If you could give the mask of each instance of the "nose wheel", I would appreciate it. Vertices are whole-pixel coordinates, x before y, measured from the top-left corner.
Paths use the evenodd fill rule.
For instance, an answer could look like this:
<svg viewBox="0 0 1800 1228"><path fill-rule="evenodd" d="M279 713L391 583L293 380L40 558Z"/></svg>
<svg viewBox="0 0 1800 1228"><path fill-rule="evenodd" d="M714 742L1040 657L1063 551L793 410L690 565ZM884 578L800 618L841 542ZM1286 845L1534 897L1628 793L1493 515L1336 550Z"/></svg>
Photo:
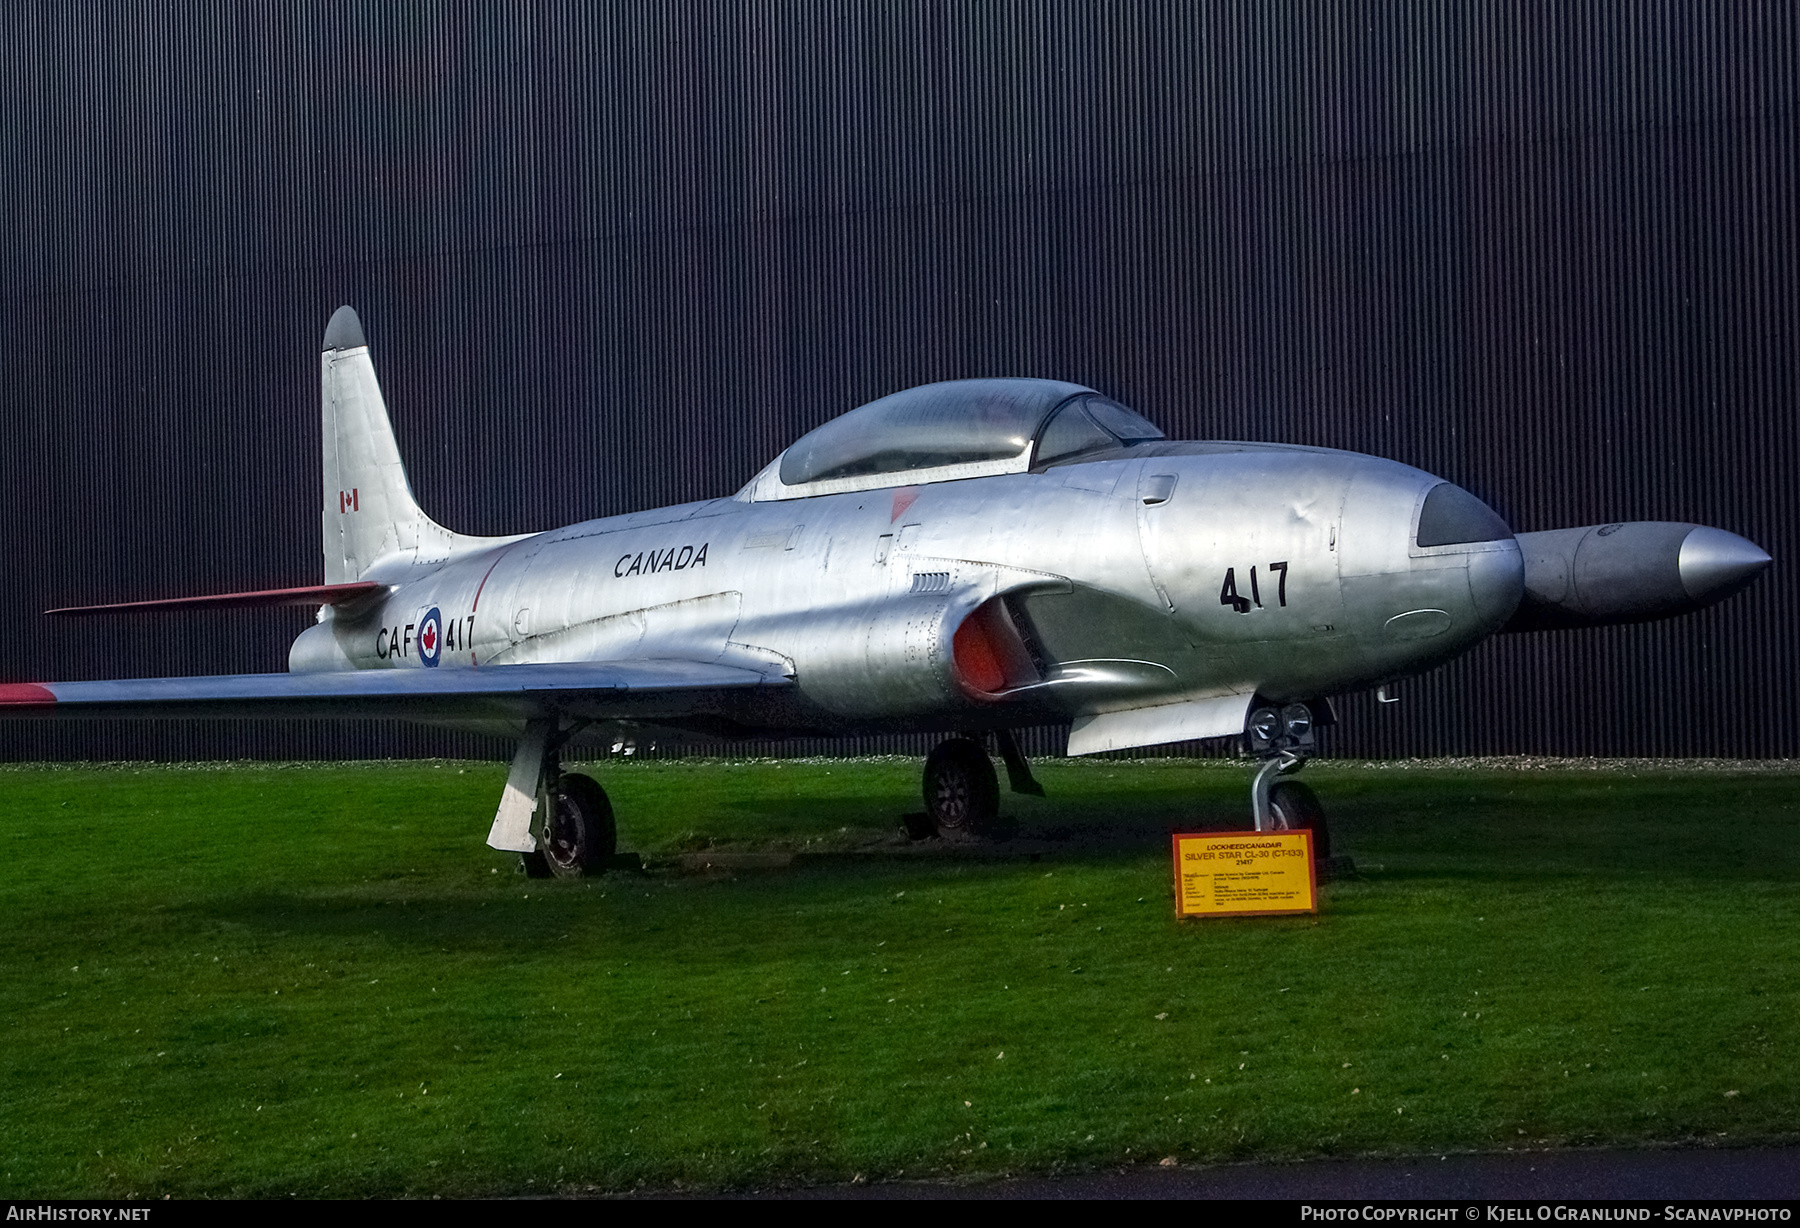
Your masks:
<svg viewBox="0 0 1800 1228"><path fill-rule="evenodd" d="M1286 780L1275 783L1270 790L1269 803L1273 831L1307 831L1311 833L1314 861L1325 861L1331 857L1330 836L1323 809L1316 794L1305 784L1297 781Z"/></svg>

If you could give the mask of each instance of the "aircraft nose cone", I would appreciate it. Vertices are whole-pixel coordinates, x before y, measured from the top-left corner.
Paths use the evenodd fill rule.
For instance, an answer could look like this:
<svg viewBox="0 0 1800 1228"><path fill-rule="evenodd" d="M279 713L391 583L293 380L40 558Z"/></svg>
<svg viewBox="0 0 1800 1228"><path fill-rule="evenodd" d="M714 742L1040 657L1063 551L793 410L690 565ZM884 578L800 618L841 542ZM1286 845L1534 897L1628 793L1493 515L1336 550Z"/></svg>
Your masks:
<svg viewBox="0 0 1800 1228"><path fill-rule="evenodd" d="M1696 527L1684 539L1679 550L1678 569L1683 588L1693 600L1705 603L1717 601L1744 588L1771 564L1771 557L1751 541L1732 533L1709 527Z"/></svg>

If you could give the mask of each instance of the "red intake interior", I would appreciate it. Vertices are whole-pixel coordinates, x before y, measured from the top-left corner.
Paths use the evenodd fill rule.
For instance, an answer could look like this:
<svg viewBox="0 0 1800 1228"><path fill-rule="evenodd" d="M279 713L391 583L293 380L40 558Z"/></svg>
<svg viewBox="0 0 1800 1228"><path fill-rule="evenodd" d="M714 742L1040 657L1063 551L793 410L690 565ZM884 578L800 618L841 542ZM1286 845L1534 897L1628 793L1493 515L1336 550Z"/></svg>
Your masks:
<svg viewBox="0 0 1800 1228"><path fill-rule="evenodd" d="M990 694L1004 690L1007 681L999 653L985 624L983 609L977 609L960 624L953 637L953 657L958 674L964 683L976 691Z"/></svg>

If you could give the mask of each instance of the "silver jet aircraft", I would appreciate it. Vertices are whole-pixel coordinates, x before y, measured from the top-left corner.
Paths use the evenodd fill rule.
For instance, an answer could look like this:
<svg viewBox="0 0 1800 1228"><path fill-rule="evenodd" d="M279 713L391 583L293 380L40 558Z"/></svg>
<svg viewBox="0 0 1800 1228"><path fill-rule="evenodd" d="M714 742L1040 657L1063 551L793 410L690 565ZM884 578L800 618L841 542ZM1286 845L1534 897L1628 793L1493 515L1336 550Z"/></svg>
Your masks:
<svg viewBox="0 0 1800 1228"><path fill-rule="evenodd" d="M347 306L331 317L322 351L324 583L300 588L66 609L54 613L99 614L281 604L318 605L317 622L293 642L287 674L0 684L0 713L17 717L388 716L497 729L520 741L487 842L521 854L531 874L582 875L607 864L616 840L610 804L592 777L560 771L559 752L573 741L664 734L718 738L923 731L946 734L924 766L928 821L947 837L991 831L999 807L991 744L1016 791L1040 792L1010 730L1066 722L1070 755L1240 735L1258 760L1250 807L1258 829L1309 827L1319 856L1329 845L1317 798L1292 779L1331 714L1327 696L1386 685L1445 663L1494 633L1639 621L1694 611L1744 588L1771 562L1755 544L1726 531L1683 523L1641 522L1516 534L1487 506L1459 487L1404 464L1326 448L1169 440L1146 419L1089 388L1043 379L970 379L900 391L828 421L777 456L735 496L606 518L538 534L499 538L460 536L429 519L413 499L358 318Z"/></svg>

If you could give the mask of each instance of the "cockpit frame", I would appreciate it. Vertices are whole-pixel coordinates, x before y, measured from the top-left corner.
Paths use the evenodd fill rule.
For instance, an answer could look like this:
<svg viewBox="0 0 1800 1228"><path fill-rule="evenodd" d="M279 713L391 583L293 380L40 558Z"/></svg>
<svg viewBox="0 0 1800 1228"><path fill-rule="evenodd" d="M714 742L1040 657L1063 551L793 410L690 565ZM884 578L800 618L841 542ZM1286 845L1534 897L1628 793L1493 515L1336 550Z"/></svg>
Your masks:
<svg viewBox="0 0 1800 1228"><path fill-rule="evenodd" d="M736 498L745 502L777 501L1028 472L1047 458L1036 455L1054 424L1077 413L1097 438L1107 432L1094 427L1096 418L1114 430L1103 442L1113 447L1162 437L1162 433L1145 419L1085 386L1057 381L1025 379L986 379L944 382L905 390L842 414L794 442L745 485ZM954 457L959 450L989 454L940 464L908 463L908 458L941 454ZM935 430L956 438L936 438ZM805 480L787 481L799 473ZM1000 451L1013 443L1017 450Z"/></svg>

